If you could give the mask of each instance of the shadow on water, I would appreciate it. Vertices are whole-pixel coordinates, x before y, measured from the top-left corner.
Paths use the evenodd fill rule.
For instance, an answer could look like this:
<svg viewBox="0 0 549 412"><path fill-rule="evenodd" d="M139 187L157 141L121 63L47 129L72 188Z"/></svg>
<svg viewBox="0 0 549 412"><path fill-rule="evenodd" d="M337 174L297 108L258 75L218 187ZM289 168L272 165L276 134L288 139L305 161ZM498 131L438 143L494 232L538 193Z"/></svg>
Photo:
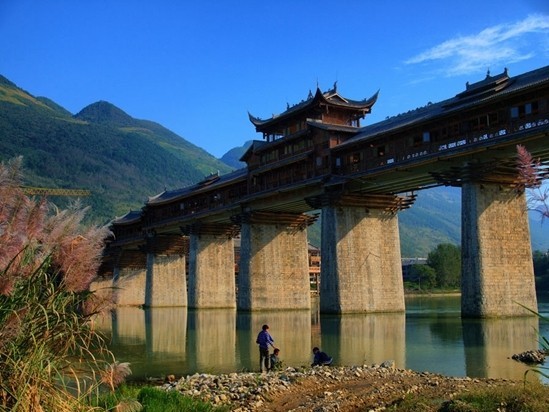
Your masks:
<svg viewBox="0 0 549 412"><path fill-rule="evenodd" d="M98 328L110 338L110 346L118 360L130 362L133 373L132 378L137 380L174 374L178 376L196 373L223 373L259 370L258 350L255 340L262 324L269 324L276 346L281 349L281 358L286 366L303 366L311 364L312 346L318 346L334 357L335 363L342 365L378 364L392 359L398 368L460 376L521 379L528 367L511 359L512 354L538 348L539 321L536 317L496 319L461 319L459 295L442 297L406 297L406 314L377 314L319 315L317 304L310 310L259 312L240 312L222 309L153 308L119 307L109 315L97 319ZM549 309L549 300L542 300L539 307ZM545 325L539 332L548 337L549 331Z"/></svg>

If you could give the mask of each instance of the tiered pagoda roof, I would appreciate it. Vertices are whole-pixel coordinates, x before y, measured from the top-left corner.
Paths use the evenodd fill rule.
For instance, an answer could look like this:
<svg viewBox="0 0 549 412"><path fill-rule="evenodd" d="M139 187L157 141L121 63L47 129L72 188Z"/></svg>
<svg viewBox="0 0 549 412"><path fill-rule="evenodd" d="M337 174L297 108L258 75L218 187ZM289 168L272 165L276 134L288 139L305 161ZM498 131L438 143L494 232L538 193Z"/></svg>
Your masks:
<svg viewBox="0 0 549 412"><path fill-rule="evenodd" d="M248 113L250 120L254 125L259 133L289 118L315 109L320 106L328 106L337 107L354 110L360 112L364 115L371 112L371 109L377 100L379 91L369 98L360 101L348 99L340 95L337 91L337 81L333 88L323 93L317 86L315 95L310 90L307 99L300 102L292 106L288 106L287 110L277 115L273 114L271 118L265 119L261 119Z"/></svg>

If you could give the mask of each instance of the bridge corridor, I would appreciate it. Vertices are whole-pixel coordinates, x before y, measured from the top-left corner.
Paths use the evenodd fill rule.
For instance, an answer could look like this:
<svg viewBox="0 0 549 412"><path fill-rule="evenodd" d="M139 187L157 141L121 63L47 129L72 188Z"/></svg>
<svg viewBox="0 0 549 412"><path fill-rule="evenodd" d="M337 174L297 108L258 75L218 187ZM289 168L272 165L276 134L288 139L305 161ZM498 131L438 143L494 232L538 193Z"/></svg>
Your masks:
<svg viewBox="0 0 549 412"><path fill-rule="evenodd" d="M105 250L101 280L94 287L113 285L117 305L186 306L193 308L234 308L245 311L310 308L310 290L307 229L321 213L320 310L325 313L401 312L405 311L397 212L413 206L416 191L442 185L462 187L462 317L522 316L532 314L524 308L537 309L525 189L517 168L516 145L523 145L542 162L537 179L548 176L549 146L549 66L512 78L506 72L469 85L455 97L361 128L359 120L369 113L378 96L356 102L342 97L336 89L309 95L308 99L265 121L249 115L257 130L263 134L264 141L255 141L242 158L248 166L224 176L212 175L195 185L151 197L141 211L132 212L112 222L113 237Z"/></svg>

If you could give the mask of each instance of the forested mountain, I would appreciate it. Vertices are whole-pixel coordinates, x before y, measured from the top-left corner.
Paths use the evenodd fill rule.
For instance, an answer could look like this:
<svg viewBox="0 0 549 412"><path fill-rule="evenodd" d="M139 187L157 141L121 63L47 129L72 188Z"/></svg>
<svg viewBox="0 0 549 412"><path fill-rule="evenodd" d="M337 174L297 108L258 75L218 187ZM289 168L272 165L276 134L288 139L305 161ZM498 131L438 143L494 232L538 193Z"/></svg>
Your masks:
<svg viewBox="0 0 549 412"><path fill-rule="evenodd" d="M73 115L56 103L46 98L37 98L21 89L4 77L0 76L0 161L23 155L26 183L30 186L89 189L93 195L82 199L82 204L91 206L90 215L94 222L106 222L129 211L141 208L148 197L158 194L165 189L175 189L195 183L213 172L225 173L233 169L205 151L158 124L150 121L135 119L108 102L97 102L83 109L80 113ZM53 202L63 204L67 198L52 198Z"/></svg>
<svg viewBox="0 0 549 412"><path fill-rule="evenodd" d="M220 160L232 167L236 169L243 168L241 167L246 167L246 163L240 161L240 159L247 149L252 145L253 141L246 141L243 146L233 148L223 155Z"/></svg>
<svg viewBox="0 0 549 412"><path fill-rule="evenodd" d="M92 195L81 199L83 204L91 206L90 215L93 223L105 223L132 210L139 210L149 197L168 189L177 189L197 182L213 172L223 173L245 166L239 160L252 141L228 151L220 160L153 121L135 119L112 104L102 101L90 105L74 115L55 102L45 97L34 97L0 75L0 162L23 155L26 184L40 187L89 189ZM440 243L460 244L460 225L461 197L459 189L442 187L419 192L415 205L399 214L402 257L424 257ZM538 221L532 220L530 225L534 250L549 250L548 221L543 225ZM320 230L318 223L309 230L311 244L320 245ZM63 207L68 200L60 197L51 200Z"/></svg>

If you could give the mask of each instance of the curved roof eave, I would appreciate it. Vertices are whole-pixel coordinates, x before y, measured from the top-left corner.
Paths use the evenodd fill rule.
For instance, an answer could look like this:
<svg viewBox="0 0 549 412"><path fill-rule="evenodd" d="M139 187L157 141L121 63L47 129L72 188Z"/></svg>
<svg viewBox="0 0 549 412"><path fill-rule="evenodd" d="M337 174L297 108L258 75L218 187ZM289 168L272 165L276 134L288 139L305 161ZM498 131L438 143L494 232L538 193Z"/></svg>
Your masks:
<svg viewBox="0 0 549 412"><path fill-rule="evenodd" d="M341 107L361 109L370 109L377 101L379 94L379 90L369 98L360 101L356 100L345 99L335 91L333 89L323 94L318 87L315 94L315 95L289 108L285 111L279 114L273 114L271 118L264 119L254 116L248 111L248 116L252 124L258 128L272 123L277 120L282 119L301 110L304 110L313 105L320 102ZM332 100L336 95L340 101Z"/></svg>
<svg viewBox="0 0 549 412"><path fill-rule="evenodd" d="M189 186L171 191L165 191L153 197L150 197L146 203L146 206L156 206L168 203L185 197L189 194L198 192L202 189L206 187L210 190L216 187L221 187L229 183L233 183L235 180L244 179L245 181L247 174L247 166L221 176L211 184L205 185L200 182Z"/></svg>
<svg viewBox="0 0 549 412"><path fill-rule="evenodd" d="M142 216L142 211L130 211L124 215L120 217L118 217L112 220L111 224L120 225L126 225L130 224L135 223L141 220Z"/></svg>

